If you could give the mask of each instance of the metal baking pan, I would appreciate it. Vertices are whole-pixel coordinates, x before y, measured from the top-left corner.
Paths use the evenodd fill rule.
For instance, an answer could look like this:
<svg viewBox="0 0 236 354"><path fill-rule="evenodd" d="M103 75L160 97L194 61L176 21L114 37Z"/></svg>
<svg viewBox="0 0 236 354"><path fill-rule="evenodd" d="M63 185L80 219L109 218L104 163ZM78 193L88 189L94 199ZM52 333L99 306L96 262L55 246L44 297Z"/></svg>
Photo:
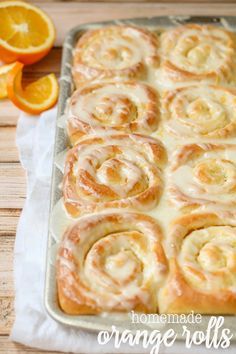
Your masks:
<svg viewBox="0 0 236 354"><path fill-rule="evenodd" d="M55 271L55 252L58 242L51 231L52 217L52 213L55 206L62 197L59 186L62 180L62 173L56 163L56 157L64 150L68 147L68 141L64 130L57 125L56 130L51 191L50 215L49 226L45 289L45 306L47 311L52 318L63 324L92 331L98 331L103 330L110 331L112 325L121 330L128 329L132 331L139 329L166 331L169 327L175 330L178 339L183 339L181 335L182 331L182 324L133 324L129 316L127 315L121 317L111 313L107 316L82 315L78 316L71 316L66 314L60 309L57 298ZM71 95L73 91L73 87L71 69L72 65L73 49L78 39L84 31L93 28L97 28L112 25L119 25L123 24L130 25L134 25L151 29L166 28L188 23L209 24L214 24L225 27L228 29L236 31L236 17L226 16L219 17L199 16L171 16L167 17L131 18L131 19L111 21L81 25L70 30L65 39L63 50L60 85L60 94L59 98L57 123L64 114L67 100ZM224 327L229 328L234 335L233 338L236 338L236 318L233 316L225 316ZM209 317L203 315L201 323L197 325L197 329L205 332L207 328ZM196 330L196 325L188 324L188 329L192 331Z"/></svg>

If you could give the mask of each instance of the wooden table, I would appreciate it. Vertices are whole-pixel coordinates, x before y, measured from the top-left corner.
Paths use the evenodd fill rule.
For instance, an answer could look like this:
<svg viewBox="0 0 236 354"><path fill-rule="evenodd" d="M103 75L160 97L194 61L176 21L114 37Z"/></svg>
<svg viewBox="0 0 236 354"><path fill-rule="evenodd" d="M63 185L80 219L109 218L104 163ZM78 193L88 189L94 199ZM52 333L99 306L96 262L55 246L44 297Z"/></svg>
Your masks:
<svg viewBox="0 0 236 354"><path fill-rule="evenodd" d="M19 112L7 99L0 102L0 353L43 353L34 349L27 348L21 345L10 342L8 337L14 318L13 302L14 298L13 279L12 275L13 267L13 251L16 228L19 216L24 203L26 188L25 174L19 163L19 159L17 150L15 146L15 135L17 120ZM236 15L236 4L234 0L221 4L222 0L214 1L214 6L212 3L201 0L196 5L190 1L187 3L180 3L176 1L173 3L168 3L164 0L156 2L126 2L125 0L118 2L93 2L95 3L85 1L79 2L56 2L44 0L38 3L40 7L50 14L57 28L57 38L55 47L46 58L37 64L26 69L26 78L30 80L37 78L47 73L54 72L59 76L61 55L61 47L65 34L68 30L76 25L88 22L110 19L160 15L189 14L198 15L202 14L217 15Z"/></svg>

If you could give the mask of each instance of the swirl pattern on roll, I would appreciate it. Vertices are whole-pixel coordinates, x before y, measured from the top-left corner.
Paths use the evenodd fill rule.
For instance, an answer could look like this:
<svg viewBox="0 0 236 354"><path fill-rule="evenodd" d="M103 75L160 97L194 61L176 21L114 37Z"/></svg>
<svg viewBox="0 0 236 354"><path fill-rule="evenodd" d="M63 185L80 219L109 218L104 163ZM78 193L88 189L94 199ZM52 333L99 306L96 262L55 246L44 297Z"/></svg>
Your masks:
<svg viewBox="0 0 236 354"><path fill-rule="evenodd" d="M100 29L87 31L79 40L75 48L73 77L77 87L94 80L100 80L112 78L123 79L145 79L147 74L147 66L155 67L159 65L158 48L158 37L153 33L147 30L130 26L113 26Z"/></svg>
<svg viewBox="0 0 236 354"><path fill-rule="evenodd" d="M178 136L193 137L220 138L236 137L236 90L217 86L202 86L200 87L194 86L181 88L171 91L165 92L163 99L163 116L165 128L170 132Z"/></svg>
<svg viewBox="0 0 236 354"><path fill-rule="evenodd" d="M204 25L188 24L164 32L161 37L161 66L169 79L175 82L188 81L196 80L197 81L205 81L219 84L225 82L230 83L235 81L235 55L236 51L235 38L235 34L219 27Z"/></svg>
<svg viewBox="0 0 236 354"><path fill-rule="evenodd" d="M145 84L136 82L111 82L107 83L92 84L75 91L70 100L68 112L67 129L70 139L73 144L77 142L84 135L101 133L108 131L122 131L136 133L149 134L157 129L159 118L159 99L156 91L151 87Z"/></svg>
<svg viewBox="0 0 236 354"><path fill-rule="evenodd" d="M165 277L167 269L166 257L162 245L162 235L161 230L156 221L149 216L133 213L115 213L97 214L81 218L66 232L59 248L57 260L57 282L60 306L67 314L95 314L106 311L126 312L132 310L144 312L156 312L158 307L157 300L157 292Z"/></svg>
<svg viewBox="0 0 236 354"><path fill-rule="evenodd" d="M236 145L228 144L229 145L207 144L191 144L184 146L177 151L173 160L170 172L170 178L169 190L170 200L176 204L179 208L187 207L206 206L206 205L226 208L231 208L236 206Z"/></svg>
<svg viewBox="0 0 236 354"><path fill-rule="evenodd" d="M173 222L170 233L169 240L172 246L168 256L170 263L170 274L169 279L164 287L161 291L159 297L161 312L186 313L193 311L205 314L236 314L236 225L235 218L229 219L215 214L207 213L201 214L192 214L181 217Z"/></svg>
<svg viewBox="0 0 236 354"><path fill-rule="evenodd" d="M148 211L156 206L161 195L163 187L162 176L161 171L165 164L166 160L166 153L162 144L156 139L134 134L128 135L108 135L101 137L95 137L88 139L82 141L68 152L66 162L63 184L64 203L67 210L71 215L75 216L95 212L109 208L124 208L133 210Z"/></svg>

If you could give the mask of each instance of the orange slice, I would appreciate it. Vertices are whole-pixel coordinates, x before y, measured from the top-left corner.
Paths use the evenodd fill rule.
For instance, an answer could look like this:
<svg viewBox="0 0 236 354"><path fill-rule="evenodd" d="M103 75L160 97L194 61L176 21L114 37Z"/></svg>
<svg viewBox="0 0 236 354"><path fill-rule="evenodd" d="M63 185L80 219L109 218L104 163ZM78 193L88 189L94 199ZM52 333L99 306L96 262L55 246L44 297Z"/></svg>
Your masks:
<svg viewBox="0 0 236 354"><path fill-rule="evenodd" d="M54 74L47 75L28 85L24 88L22 88L22 76L23 64L19 62L16 62L12 69L9 72L7 78L7 88L8 96L17 107L26 112L32 114L38 114L54 106L57 101L59 89L56 77Z"/></svg>
<svg viewBox="0 0 236 354"><path fill-rule="evenodd" d="M53 24L49 17L40 9L28 3L20 1L2 1L0 4L0 56L1 60L7 63L10 63L18 60L25 64L31 64L43 58L49 51L53 45L55 40L55 29Z"/></svg>
<svg viewBox="0 0 236 354"><path fill-rule="evenodd" d="M7 76L9 72L13 67L16 64L14 63L12 64L0 66L0 99L6 98L7 96Z"/></svg>

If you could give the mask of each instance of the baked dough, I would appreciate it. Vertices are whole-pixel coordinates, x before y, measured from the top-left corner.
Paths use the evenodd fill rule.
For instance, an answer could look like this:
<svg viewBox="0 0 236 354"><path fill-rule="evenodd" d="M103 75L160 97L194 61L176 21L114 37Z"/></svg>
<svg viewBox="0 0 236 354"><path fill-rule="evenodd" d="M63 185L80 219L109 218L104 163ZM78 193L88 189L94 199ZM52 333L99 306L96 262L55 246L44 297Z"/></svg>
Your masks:
<svg viewBox="0 0 236 354"><path fill-rule="evenodd" d="M203 86L195 86L185 87L165 92L163 96L163 103L162 105L164 125L166 130L177 136L186 138L187 137L221 138L236 137L236 90L232 88L228 88L217 86Z"/></svg>
<svg viewBox="0 0 236 354"><path fill-rule="evenodd" d="M127 312L132 310L144 312L156 312L158 307L156 294L165 277L167 269L167 263L162 244L162 234L160 228L155 220L148 216L134 213L115 213L96 214L82 218L73 225L65 234L58 253L57 262L57 281L59 300L62 310L68 314L95 314L106 311Z"/></svg>
<svg viewBox="0 0 236 354"><path fill-rule="evenodd" d="M95 212L109 208L120 208L143 211L148 211L156 206L163 190L162 171L166 161L166 153L162 144L157 140L153 138L133 134L127 135L109 135L87 139L82 141L68 152L66 162L63 184L64 203L67 210L71 215L75 217L83 214Z"/></svg>
<svg viewBox="0 0 236 354"><path fill-rule="evenodd" d="M235 34L223 28L207 25L187 24L164 32L161 37L161 66L168 79L174 82L198 81L205 81L219 84L224 82L231 83L235 83L235 57L236 51L235 38Z"/></svg>
<svg viewBox="0 0 236 354"><path fill-rule="evenodd" d="M66 121L66 127L72 148L67 152L62 186L63 203L58 203L66 219L75 221L65 233L58 250L56 268L58 296L61 309L69 315L98 314L105 312L128 312L132 310L147 313L188 313L192 311L204 314L236 314L236 178L236 45L235 34L221 27L190 24L157 32L130 26L111 26L87 31L77 42L73 58L73 76L76 90L68 102L66 113L59 123ZM161 222L162 229L154 216Z"/></svg>
<svg viewBox="0 0 236 354"><path fill-rule="evenodd" d="M169 193L170 199L177 207L181 208L203 206L207 206L213 208L222 208L228 210L236 207L236 145L230 144L217 144L194 144L186 145L178 149L172 160L169 177Z"/></svg>
<svg viewBox="0 0 236 354"><path fill-rule="evenodd" d="M74 81L77 87L94 80L101 80L109 78L126 79L145 79L147 72L147 66L155 67L159 65L158 46L158 37L153 33L147 30L130 26L112 26L99 29L87 31L79 40L75 49L73 71Z"/></svg>
<svg viewBox="0 0 236 354"><path fill-rule="evenodd" d="M164 287L160 291L158 296L160 313L188 313L192 311L203 314L236 314L236 223L235 215L233 218L221 217L213 213L203 213L183 216L173 222L170 232L168 240L169 249L167 253L169 260L170 273Z"/></svg>
<svg viewBox="0 0 236 354"><path fill-rule="evenodd" d="M137 82L111 82L107 83L90 84L75 91L70 100L67 116L67 130L70 141L74 144L85 135L89 135L100 134L108 131L113 132L117 132L122 131L134 133L150 134L157 129L159 120L159 98L157 92L150 86L146 84Z"/></svg>

